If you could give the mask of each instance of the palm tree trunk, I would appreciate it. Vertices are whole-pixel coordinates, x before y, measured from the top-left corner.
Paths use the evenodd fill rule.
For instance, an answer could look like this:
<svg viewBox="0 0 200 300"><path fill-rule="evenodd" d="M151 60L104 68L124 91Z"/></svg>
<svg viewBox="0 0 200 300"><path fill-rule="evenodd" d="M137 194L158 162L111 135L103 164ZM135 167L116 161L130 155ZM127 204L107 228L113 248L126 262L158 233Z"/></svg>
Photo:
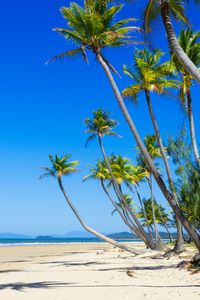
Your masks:
<svg viewBox="0 0 200 300"><path fill-rule="evenodd" d="M147 245L153 250L151 242L144 229L131 209L128 204L127 204L123 194L120 190L117 182L116 181L114 176L109 162L105 151L103 146L102 141L100 136L98 136L98 139L100 147L101 150L105 161L111 176L113 183L113 187L115 192L118 197L118 194L123 203L125 207L128 211L141 232L141 236L143 236L143 241L146 241L144 242L149 244Z"/></svg>
<svg viewBox="0 0 200 300"><path fill-rule="evenodd" d="M65 190L63 186L61 178L58 178L58 183L61 190L68 204L79 221L85 230L91 233L100 239L113 245L114 246L129 252L134 254L136 255L141 253L140 251L133 248L129 246L118 242L98 232L85 224L85 223L72 203Z"/></svg>
<svg viewBox="0 0 200 300"><path fill-rule="evenodd" d="M175 245L173 251L174 253L178 254L184 251L185 250L183 244L184 244L184 240L183 236L182 227L180 222L176 216L176 223L177 233Z"/></svg>
<svg viewBox="0 0 200 300"><path fill-rule="evenodd" d="M140 205L144 215L144 217L148 231L149 235L153 242L153 237L151 231L148 221L148 220L145 208L143 204L143 202L141 198L140 193L139 193L137 188L135 185L135 190L139 201L140 203Z"/></svg>
<svg viewBox="0 0 200 300"><path fill-rule="evenodd" d="M174 242L173 241L172 235L171 234L166 224L167 223L163 223L163 227L164 226L167 233L168 234L170 243Z"/></svg>
<svg viewBox="0 0 200 300"><path fill-rule="evenodd" d="M175 188L169 163L168 160L164 147L160 133L160 132L152 106L150 95L148 90L145 90L145 93L149 111L151 119L154 129L157 139L160 149L162 157L164 162L167 175L171 192L178 206L178 200L176 195ZM176 221L177 233L176 242L173 251L176 253L180 253L184 251L184 249L183 245L184 241L182 233L182 230L180 230L181 226L181 224L177 216L176 217Z"/></svg>
<svg viewBox="0 0 200 300"><path fill-rule="evenodd" d="M105 72L108 78L117 101L126 120L132 133L133 134L138 145L157 183L167 200L171 206L174 212L181 222L182 224L193 240L198 250L200 251L200 237L193 227L188 221L177 204L175 200L171 194L168 190L164 182L156 168L149 154L144 145L133 121L124 103L122 96L108 67L101 57L100 53L97 53L97 59L101 65Z"/></svg>
<svg viewBox="0 0 200 300"><path fill-rule="evenodd" d="M154 200L153 189L152 180L152 176L150 173L150 177L148 181L149 186L151 195L151 199L152 213L153 221L155 236L156 243L158 242L159 238L159 234L156 220L155 213L155 205Z"/></svg>
<svg viewBox="0 0 200 300"><path fill-rule="evenodd" d="M185 70L198 82L200 83L200 73L198 69L183 50L180 45L176 37L170 16L170 0L161 0L161 4L160 6L162 19L168 38L169 45L171 50L177 58L182 65Z"/></svg>
<svg viewBox="0 0 200 300"><path fill-rule="evenodd" d="M138 228L132 224L129 223L128 219L126 219L126 218L120 210L116 203L115 202L110 195L108 191L103 182L102 180L101 183L101 184L104 191L111 202L117 211L124 222L134 234L135 234L140 238L143 240L143 237L140 232ZM146 242L147 241L144 241L147 246L148 246Z"/></svg>
<svg viewBox="0 0 200 300"><path fill-rule="evenodd" d="M194 119L193 114L192 105L192 101L190 91L188 91L187 94L188 113L190 127L190 131L192 144L194 155L196 162L198 166L200 165L199 156L199 154L196 140L195 135Z"/></svg>

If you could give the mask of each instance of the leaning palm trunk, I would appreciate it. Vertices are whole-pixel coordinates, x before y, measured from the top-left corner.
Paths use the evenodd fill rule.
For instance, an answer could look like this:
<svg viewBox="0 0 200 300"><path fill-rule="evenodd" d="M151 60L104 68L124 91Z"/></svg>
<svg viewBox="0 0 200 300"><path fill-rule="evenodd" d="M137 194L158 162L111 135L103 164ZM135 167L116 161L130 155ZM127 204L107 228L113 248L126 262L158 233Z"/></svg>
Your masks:
<svg viewBox="0 0 200 300"><path fill-rule="evenodd" d="M152 176L150 173L150 177L148 181L149 186L151 195L151 202L152 210L152 214L154 229L156 243L158 243L159 238L159 234L156 220L155 213L155 205L153 191Z"/></svg>
<svg viewBox="0 0 200 300"><path fill-rule="evenodd" d="M150 239L147 235L143 227L129 206L124 198L124 196L119 187L116 181L114 176L109 162L103 146L100 135L99 137L98 135L98 139L100 147L101 150L105 161L108 169L110 173L112 180L113 187L117 197L123 202L124 206L128 212L131 216L138 227L140 232L140 237L142 237L143 241L152 249L154 249L154 245L153 245L151 240ZM132 222L132 221L129 217L129 221ZM132 224L134 225L133 222Z"/></svg>
<svg viewBox="0 0 200 300"><path fill-rule="evenodd" d="M123 244L116 241L98 232L85 224L85 223L72 203L65 190L63 186L61 178L58 178L58 183L61 190L68 204L79 221L85 230L91 233L100 239L113 245L114 246L124 250L132 253L136 255L141 253L141 251L132 248L127 245Z"/></svg>
<svg viewBox="0 0 200 300"><path fill-rule="evenodd" d="M200 73L198 69L183 50L178 41L174 31L170 16L170 4L169 0L161 0L161 4L160 6L162 19L168 38L169 45L171 50L179 61L183 67L196 81L200 83Z"/></svg>
<svg viewBox="0 0 200 300"><path fill-rule="evenodd" d="M192 101L190 91L188 91L187 94L188 113L190 128L190 130L192 145L195 159L197 164L200 165L199 158L199 154L196 140L195 135L194 119L193 115L192 106Z"/></svg>
<svg viewBox="0 0 200 300"><path fill-rule="evenodd" d="M166 224L164 222L163 225L164 226L167 233L168 234L170 243L174 242L173 241L172 235L171 234Z"/></svg>
<svg viewBox="0 0 200 300"><path fill-rule="evenodd" d="M171 206L174 212L181 222L182 224L193 240L195 244L199 251L200 251L200 237L193 227L188 221L186 217L183 214L181 210L178 206L175 200L172 195L168 190L164 182L156 168L152 160L141 139L139 135L135 125L125 105L121 94L110 71L108 67L101 57L100 53L97 53L97 58L99 62L104 70L108 78L116 98L123 114L128 124L131 131L134 136L139 147L158 185Z"/></svg>
<svg viewBox="0 0 200 300"><path fill-rule="evenodd" d="M143 239L143 237L140 232L138 228L134 225L130 223L127 217L123 215L123 214L115 202L110 195L106 187L103 182L102 180L101 183L101 184L104 191L109 199L124 222L129 228L132 232L133 233L134 233L139 237L142 239ZM144 241L147 246L148 248L148 245L146 241Z"/></svg>
<svg viewBox="0 0 200 300"><path fill-rule="evenodd" d="M161 153L164 163L171 192L178 205L178 200L176 195L175 188L169 163L166 154L162 140L160 133L160 131L156 120L155 115L153 111L151 100L148 90L145 90L145 93L149 111L152 122L156 136L160 149ZM184 241L181 228L181 224L177 216L176 217L177 236L176 241L173 251L178 254L184 251L184 249L183 245Z"/></svg>
<svg viewBox="0 0 200 300"><path fill-rule="evenodd" d="M135 185L135 190L140 204L142 211L144 215L144 217L148 231L150 237L153 241L153 238L150 227L149 225L147 216L145 208L143 204L143 202L141 198L140 194L136 186Z"/></svg>

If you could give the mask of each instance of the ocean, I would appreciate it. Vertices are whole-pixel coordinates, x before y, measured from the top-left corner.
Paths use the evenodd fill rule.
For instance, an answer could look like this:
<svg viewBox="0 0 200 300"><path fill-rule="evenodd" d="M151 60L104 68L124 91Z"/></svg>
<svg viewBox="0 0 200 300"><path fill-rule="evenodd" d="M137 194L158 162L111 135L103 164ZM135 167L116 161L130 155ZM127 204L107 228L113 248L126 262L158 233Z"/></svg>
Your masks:
<svg viewBox="0 0 200 300"><path fill-rule="evenodd" d="M0 246L15 246L42 245L55 244L84 243L102 243L103 241L97 238L47 238L49 239L43 238L38 238L40 239L34 238L36 239L30 238L23 239L21 238L12 238L6 239L8 238L2 238L4 239L0 239ZM130 242L134 243L137 242L141 242L141 240L139 239L116 239L117 241L122 242Z"/></svg>

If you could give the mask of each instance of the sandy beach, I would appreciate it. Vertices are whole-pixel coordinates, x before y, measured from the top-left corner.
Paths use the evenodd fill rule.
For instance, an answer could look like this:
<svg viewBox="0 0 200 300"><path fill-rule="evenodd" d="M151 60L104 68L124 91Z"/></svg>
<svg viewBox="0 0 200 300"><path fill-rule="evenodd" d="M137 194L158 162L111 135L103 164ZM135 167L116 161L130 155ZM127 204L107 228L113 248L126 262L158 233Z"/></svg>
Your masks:
<svg viewBox="0 0 200 300"><path fill-rule="evenodd" d="M134 299L138 300L143 299L165 300L178 299L189 299L193 300L200 299L200 273L192 274L186 270L176 267L180 261L189 259L195 251L190 249L179 257L173 257L169 259L161 259L160 254L153 252L139 255L135 257L128 253L122 252L106 244L69 244L67 245L0 247L0 299L5 300L31 299L54 300L64 300L85 299L89 300L118 299ZM143 247L143 244L137 244L137 247Z"/></svg>

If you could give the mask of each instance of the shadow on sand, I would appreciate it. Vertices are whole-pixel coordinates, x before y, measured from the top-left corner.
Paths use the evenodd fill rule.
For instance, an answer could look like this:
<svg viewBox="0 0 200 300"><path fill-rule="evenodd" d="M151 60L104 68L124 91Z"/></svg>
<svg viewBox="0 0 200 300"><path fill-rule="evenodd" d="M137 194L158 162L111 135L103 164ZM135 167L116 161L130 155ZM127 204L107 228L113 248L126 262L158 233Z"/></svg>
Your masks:
<svg viewBox="0 0 200 300"><path fill-rule="evenodd" d="M22 291L26 289L37 289L58 288L62 287L75 288L121 288L125 287L146 288L178 288L176 287L183 288L192 288L190 287L196 288L200 288L200 285L169 285L163 286L155 285L149 286L151 285L139 285L135 284L123 285L118 284L116 285L109 284L107 285L105 284L101 285L97 284L85 285L79 285L75 283L68 283L52 281L53 282L45 281L40 281L42 282L24 283L21 282L15 283L0 284L0 290L9 289L11 289L17 291Z"/></svg>

